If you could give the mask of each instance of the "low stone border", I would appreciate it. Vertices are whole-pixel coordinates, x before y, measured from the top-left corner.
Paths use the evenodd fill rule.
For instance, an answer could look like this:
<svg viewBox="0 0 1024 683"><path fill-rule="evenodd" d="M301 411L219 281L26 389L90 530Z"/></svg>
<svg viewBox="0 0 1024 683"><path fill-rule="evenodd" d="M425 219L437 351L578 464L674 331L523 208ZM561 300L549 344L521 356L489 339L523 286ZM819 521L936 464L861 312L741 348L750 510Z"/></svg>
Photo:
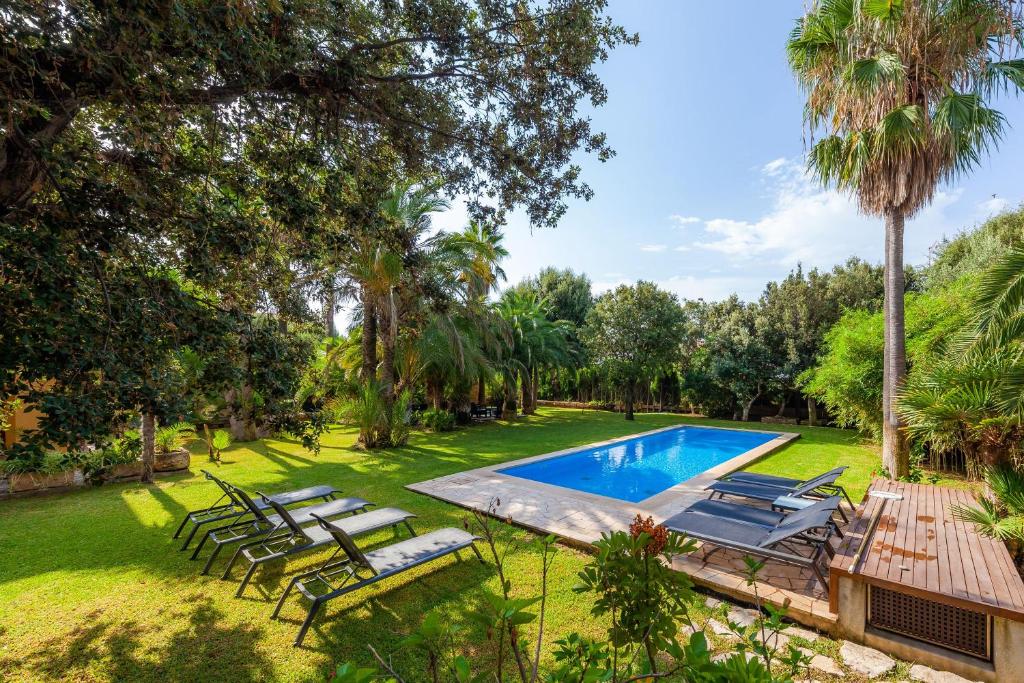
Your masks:
<svg viewBox="0 0 1024 683"><path fill-rule="evenodd" d="M46 494L63 493L85 488L91 485L81 468L50 475L38 473L12 474L0 474L0 500ZM190 452L184 448L174 452L156 454L153 471L158 474L178 472L188 470L190 463ZM117 465L103 476L103 482L125 482L140 481L142 474L142 461Z"/></svg>

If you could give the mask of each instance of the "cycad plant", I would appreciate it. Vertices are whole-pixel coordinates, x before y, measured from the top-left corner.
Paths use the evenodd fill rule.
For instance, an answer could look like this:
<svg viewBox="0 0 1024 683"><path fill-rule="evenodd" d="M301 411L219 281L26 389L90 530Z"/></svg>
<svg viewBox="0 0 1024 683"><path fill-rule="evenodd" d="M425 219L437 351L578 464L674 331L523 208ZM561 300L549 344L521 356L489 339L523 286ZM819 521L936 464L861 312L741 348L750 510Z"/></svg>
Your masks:
<svg viewBox="0 0 1024 683"><path fill-rule="evenodd" d="M979 507L956 505L950 509L958 519L975 524L978 531L987 536L1003 541L1014 556L1015 561L1019 563L1024 555L1024 475L1014 468L1005 465L998 467L989 467L984 470L984 476L987 492L979 501Z"/></svg>
<svg viewBox="0 0 1024 683"><path fill-rule="evenodd" d="M883 389L883 464L893 476L906 476L909 464L908 449L894 402L906 374L903 244L904 222L929 204L939 183L957 178L977 165L1000 139L1005 117L987 106L987 98L998 91L1024 87L1024 60L1014 58L1021 54L1019 11L1009 0L819 0L798 22L787 45L790 65L807 91L806 124L812 135L822 134L808 154L809 169L823 182L855 195L862 212L885 219L885 355Z"/></svg>
<svg viewBox="0 0 1024 683"><path fill-rule="evenodd" d="M979 311L977 319L949 341L941 357L928 366L915 370L900 397L898 408L910 435L938 455L954 452L965 453L969 476L980 477L985 466L1006 463L1022 466L1024 423L1024 250L1015 250L1006 255L983 275L974 295L974 307Z"/></svg>

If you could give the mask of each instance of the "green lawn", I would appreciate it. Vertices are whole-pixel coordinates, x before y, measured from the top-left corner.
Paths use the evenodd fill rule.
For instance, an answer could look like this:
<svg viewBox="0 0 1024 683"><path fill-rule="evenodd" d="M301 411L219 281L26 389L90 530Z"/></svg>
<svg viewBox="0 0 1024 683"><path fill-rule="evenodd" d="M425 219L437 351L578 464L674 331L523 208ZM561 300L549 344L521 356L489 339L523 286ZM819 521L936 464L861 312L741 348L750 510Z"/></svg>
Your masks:
<svg viewBox="0 0 1024 683"><path fill-rule="evenodd" d="M194 456L192 472L163 478L155 485L110 485L64 495L0 501L0 680L49 680L190 681L323 680L334 662L352 658L368 663L367 641L386 654L433 608L455 615L477 603L484 587L497 589L493 568L469 561L455 567L447 560L412 572L330 605L300 650L290 646L303 611L295 601L283 611L284 621L270 622L271 597L280 594L282 572L267 572L242 600L232 597L236 584L199 576L197 563L190 562L170 536L186 510L204 506L216 497L214 486L198 475L206 456ZM230 448L218 474L247 488L268 492L331 482L347 493L415 512L417 530L462 524L466 511L405 490L405 484L481 466L682 422L742 427L739 423L642 414L632 423L607 413L544 409L536 416L510 424L487 424L442 435L415 433L406 449L372 454L353 449L354 433L340 428L325 436L322 453L315 458L290 439L272 439ZM878 456L852 432L807 427L778 427L804 436L751 469L799 478L843 463L851 466L843 481L856 501L865 490ZM586 555L563 547L551 572L547 640L576 629L596 635L602 628L588 617L588 602L570 592ZM527 596L539 591L538 557L527 544L529 533L502 525L502 535L524 546L509 556L509 572L518 592ZM467 655L483 639L479 633L465 636ZM315 563L312 558L289 563L289 573ZM397 652L395 662L414 666L411 653ZM362 542L388 541L387 533Z"/></svg>

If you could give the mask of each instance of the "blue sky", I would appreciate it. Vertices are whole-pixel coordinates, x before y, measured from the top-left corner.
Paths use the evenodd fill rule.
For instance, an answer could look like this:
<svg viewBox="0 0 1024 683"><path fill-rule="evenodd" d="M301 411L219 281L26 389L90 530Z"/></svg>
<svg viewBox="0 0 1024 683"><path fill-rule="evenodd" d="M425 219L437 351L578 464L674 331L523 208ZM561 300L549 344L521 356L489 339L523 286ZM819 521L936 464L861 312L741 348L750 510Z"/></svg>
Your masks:
<svg viewBox="0 0 1024 683"><path fill-rule="evenodd" d="M640 33L641 45L616 49L598 70L610 93L607 104L591 113L595 128L606 132L618 155L606 163L580 155L583 176L596 193L591 202L573 201L557 229L532 230L523 215L512 216L504 231L511 255L504 267L512 284L550 264L588 273L597 293L622 282L649 279L685 298L719 299L735 291L747 300L758 297L766 281L783 277L799 260L806 267L828 268L854 254L878 263L882 260L883 231L880 219L859 216L851 200L806 181L802 173L805 148L802 121L803 96L788 68L784 48L786 38L805 5L804 0L718 2L612 0L608 13L628 29ZM925 263L931 243L976 223L1002 206L1015 206L1024 199L1021 164L1024 159L1024 100L1013 98L996 103L1011 125L998 151L970 176L940 190L932 206L907 225L907 262ZM465 211L458 206L434 221L442 229L458 229L465 221Z"/></svg>

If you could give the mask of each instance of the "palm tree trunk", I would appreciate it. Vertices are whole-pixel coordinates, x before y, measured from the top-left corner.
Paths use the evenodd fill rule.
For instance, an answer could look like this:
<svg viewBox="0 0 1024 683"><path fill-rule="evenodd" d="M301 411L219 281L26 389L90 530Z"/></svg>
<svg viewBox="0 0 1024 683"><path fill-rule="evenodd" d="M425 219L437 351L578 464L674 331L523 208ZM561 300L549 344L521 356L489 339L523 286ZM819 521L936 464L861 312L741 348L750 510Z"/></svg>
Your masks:
<svg viewBox="0 0 1024 683"><path fill-rule="evenodd" d="M625 413L625 419L630 421L634 420L634 382L631 380L627 380L624 391Z"/></svg>
<svg viewBox="0 0 1024 683"><path fill-rule="evenodd" d="M485 382L482 375L478 378L477 395L477 404L482 407L484 404L486 399L485 390Z"/></svg>
<svg viewBox="0 0 1024 683"><path fill-rule="evenodd" d="M808 395L806 398L808 413L808 419L807 424L810 426L817 426L817 411L816 400L812 397Z"/></svg>
<svg viewBox="0 0 1024 683"><path fill-rule="evenodd" d="M521 402L522 414L529 415L534 412L533 407L531 404L532 389L531 374L530 370L520 370L521 396Z"/></svg>
<svg viewBox="0 0 1024 683"><path fill-rule="evenodd" d="M141 427L142 445L142 470L141 481L146 483L153 482L155 454L155 417L153 413L147 410L143 412Z"/></svg>
<svg viewBox="0 0 1024 683"><path fill-rule="evenodd" d="M375 378L377 367L377 320L376 311L370 296L364 292L362 298L363 327L362 332L362 365L360 375L363 382L368 382Z"/></svg>
<svg viewBox="0 0 1024 683"><path fill-rule="evenodd" d="M896 398L906 376L905 324L904 315L905 280L903 259L904 215L896 209L886 211L884 298L885 320L883 388L882 453L883 465L893 478L907 476L909 469L909 450L905 434L895 409Z"/></svg>
<svg viewBox="0 0 1024 683"><path fill-rule="evenodd" d="M337 329L335 323L335 314L337 307L337 296L332 282L329 279L325 286L325 290L323 300L323 307L324 329L326 335L332 338L337 337Z"/></svg>

